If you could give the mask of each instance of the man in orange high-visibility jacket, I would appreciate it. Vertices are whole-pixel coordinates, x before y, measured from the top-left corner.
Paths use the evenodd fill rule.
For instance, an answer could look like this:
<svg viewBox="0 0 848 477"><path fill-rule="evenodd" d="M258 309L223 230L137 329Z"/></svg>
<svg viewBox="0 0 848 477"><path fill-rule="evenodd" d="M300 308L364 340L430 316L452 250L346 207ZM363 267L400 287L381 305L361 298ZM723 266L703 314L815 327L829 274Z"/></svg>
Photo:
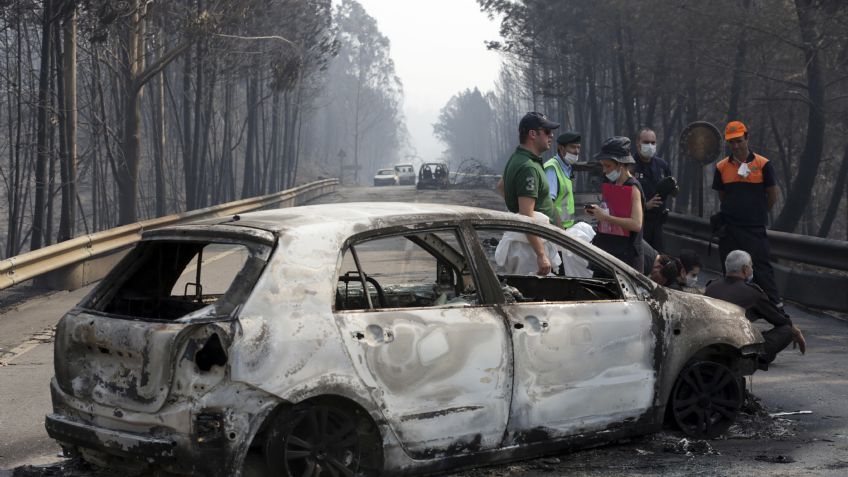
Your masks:
<svg viewBox="0 0 848 477"><path fill-rule="evenodd" d="M769 261L769 244L766 232L769 211L777 200L777 190L773 168L768 159L751 151L748 146L748 130L742 122L732 121L726 125L725 137L732 154L717 163L712 188L718 192L721 203L720 214L723 229L720 234L719 245L722 266L731 250L743 250L751 255L755 271L754 280L766 293L771 301L780 308L783 304L774 277L773 269Z"/></svg>

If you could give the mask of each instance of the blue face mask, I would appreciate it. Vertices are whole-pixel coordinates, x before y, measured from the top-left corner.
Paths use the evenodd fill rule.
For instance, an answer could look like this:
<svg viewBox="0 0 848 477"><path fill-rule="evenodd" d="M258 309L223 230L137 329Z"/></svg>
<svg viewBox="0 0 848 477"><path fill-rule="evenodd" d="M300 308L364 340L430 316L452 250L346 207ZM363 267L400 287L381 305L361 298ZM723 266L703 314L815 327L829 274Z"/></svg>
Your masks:
<svg viewBox="0 0 848 477"><path fill-rule="evenodd" d="M605 174L606 178L612 182L616 182L619 178L621 173L619 169L617 169Z"/></svg>
<svg viewBox="0 0 848 477"><path fill-rule="evenodd" d="M750 284L753 283L754 276L753 273L751 275L745 278L746 283Z"/></svg>

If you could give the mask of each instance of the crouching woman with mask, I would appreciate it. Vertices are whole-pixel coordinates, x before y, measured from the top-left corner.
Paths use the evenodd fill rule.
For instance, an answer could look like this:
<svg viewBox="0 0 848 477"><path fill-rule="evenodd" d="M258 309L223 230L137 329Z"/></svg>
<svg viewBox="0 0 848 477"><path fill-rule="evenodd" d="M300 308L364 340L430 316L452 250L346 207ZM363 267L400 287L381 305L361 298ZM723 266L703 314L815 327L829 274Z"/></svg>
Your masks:
<svg viewBox="0 0 848 477"><path fill-rule="evenodd" d="M602 189L603 206L592 204L586 206L586 211L597 219L598 223L597 233L592 243L638 270L642 270L642 226L646 200L640 184L630 173L628 166L635 163L630 150L630 140L625 137L618 136L607 139L602 145L601 152L595 156L602 166L605 179Z"/></svg>

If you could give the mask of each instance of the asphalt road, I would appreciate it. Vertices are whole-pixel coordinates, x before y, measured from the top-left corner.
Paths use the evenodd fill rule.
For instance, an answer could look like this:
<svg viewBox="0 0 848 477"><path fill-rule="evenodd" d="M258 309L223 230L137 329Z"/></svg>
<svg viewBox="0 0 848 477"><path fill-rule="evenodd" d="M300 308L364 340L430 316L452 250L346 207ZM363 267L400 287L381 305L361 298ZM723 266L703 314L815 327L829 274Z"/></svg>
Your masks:
<svg viewBox="0 0 848 477"><path fill-rule="evenodd" d="M805 357L792 350L783 351L769 371L756 373L749 383L749 388L760 400L766 413L811 411L779 417L745 414L726 438L705 443L684 441L682 435L670 431L583 451L456 473L454 477L505 476L635 476L658 475L689 476L739 475L752 476L848 476L848 374L848 322L821 312L806 310L790 304L788 310L807 337L808 351ZM88 288L71 292L54 292L45 296L30 290L13 290L0 293L0 376L0 477L61 475L86 476L102 475L74 466L63 466L59 447L46 436L43 417L51 410L48 384L53 372L52 328L61 316L87 293ZM314 202L325 203L377 200L451 203L503 209L501 200L492 192L479 190L417 191L411 186L400 187L343 189Z"/></svg>

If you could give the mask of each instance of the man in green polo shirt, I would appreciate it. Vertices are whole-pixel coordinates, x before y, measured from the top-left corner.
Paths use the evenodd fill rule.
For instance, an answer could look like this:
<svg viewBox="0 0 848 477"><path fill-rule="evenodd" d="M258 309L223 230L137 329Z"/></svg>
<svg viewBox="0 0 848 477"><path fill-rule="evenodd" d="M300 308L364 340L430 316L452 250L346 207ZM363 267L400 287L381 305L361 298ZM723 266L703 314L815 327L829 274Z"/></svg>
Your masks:
<svg viewBox="0 0 848 477"><path fill-rule="evenodd" d="M546 173L554 210L554 223L558 226L565 228L571 227L574 223L575 214L573 188L573 165L577 162L581 147L581 133L572 131L567 131L557 137L557 154L544 164L544 169Z"/></svg>
<svg viewBox="0 0 848 477"><path fill-rule="evenodd" d="M521 214L532 218L537 211L546 215L552 223L556 219L541 155L551 147L553 136L553 130L558 128L559 124L548 120L543 114L536 112L529 112L521 120L519 126L519 140L520 144L507 162L503 175L497 186L498 190L504 197L507 208L512 212ZM528 240L537 257L538 274L544 276L551 272L551 265L545 253L543 241L537 236L528 234Z"/></svg>

